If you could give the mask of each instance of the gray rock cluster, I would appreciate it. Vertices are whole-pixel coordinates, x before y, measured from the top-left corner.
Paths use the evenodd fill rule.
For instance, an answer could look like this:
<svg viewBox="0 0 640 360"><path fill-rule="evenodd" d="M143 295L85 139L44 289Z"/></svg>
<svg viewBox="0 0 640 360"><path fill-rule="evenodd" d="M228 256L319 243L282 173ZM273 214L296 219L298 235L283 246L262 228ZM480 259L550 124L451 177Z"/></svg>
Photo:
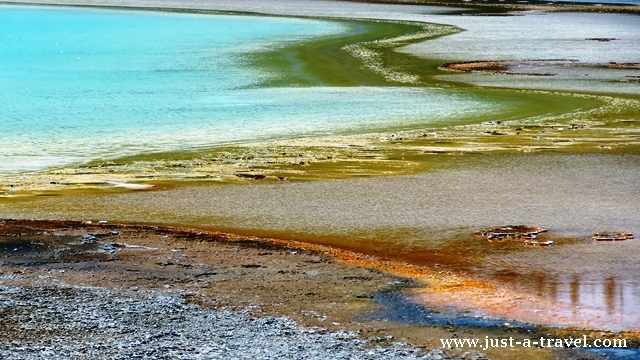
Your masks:
<svg viewBox="0 0 640 360"><path fill-rule="evenodd" d="M185 294L177 292L114 290L89 288L53 287L0 287L0 358L9 359L212 359L443 359L442 350L434 350L424 353L406 344L393 343L380 347L369 347L352 332L324 332L311 328L301 328L290 318L252 317L250 310L234 312L196 306L187 302Z"/></svg>

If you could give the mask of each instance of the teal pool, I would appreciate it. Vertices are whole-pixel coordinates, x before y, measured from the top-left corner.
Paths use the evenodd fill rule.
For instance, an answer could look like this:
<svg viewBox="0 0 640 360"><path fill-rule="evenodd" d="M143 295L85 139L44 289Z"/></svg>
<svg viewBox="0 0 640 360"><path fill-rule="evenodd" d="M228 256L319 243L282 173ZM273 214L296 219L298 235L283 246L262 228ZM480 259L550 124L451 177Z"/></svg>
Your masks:
<svg viewBox="0 0 640 360"><path fill-rule="evenodd" d="M168 151L189 151L237 142L276 138L333 134L416 124L451 123L472 115L495 112L499 106L459 92L425 88L362 87L342 88L263 88L255 85L274 75L246 65L246 55L312 39L345 33L350 29L340 22L278 17L68 8L1 6L0 11L0 131L0 174L34 171L52 167L71 166L89 161Z"/></svg>

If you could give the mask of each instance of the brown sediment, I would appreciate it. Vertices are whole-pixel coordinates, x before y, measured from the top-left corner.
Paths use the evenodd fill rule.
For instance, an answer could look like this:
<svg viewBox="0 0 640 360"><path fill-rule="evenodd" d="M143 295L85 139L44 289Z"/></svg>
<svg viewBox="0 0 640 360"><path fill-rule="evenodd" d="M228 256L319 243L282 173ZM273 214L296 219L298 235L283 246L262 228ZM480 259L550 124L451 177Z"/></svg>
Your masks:
<svg viewBox="0 0 640 360"><path fill-rule="evenodd" d="M564 325L588 327L587 323L557 317L558 305L533 295L525 295L485 281L481 281L446 271L440 271L399 261L387 260L365 254L333 247L285 239L251 237L226 233L196 229L150 226L114 224L90 224L78 221L28 220L2 220L0 224L0 237L18 233L18 239L41 233L48 230L58 235L62 234L79 236L93 234L117 248L127 249L126 241L133 240L138 244L156 250L158 237L162 241L161 236L170 236L172 240L177 238L188 242L189 247L196 243L226 244L230 246L243 245L252 245L264 249L289 249L295 253L301 251L331 258L340 263L360 269L368 269L393 276L413 279L420 286L413 292L419 294L418 298L440 306L453 305L460 307L485 311L489 314L541 324L554 325L567 321ZM40 261L47 264L51 259L67 262L85 259L99 262L112 261L124 256L120 254L110 255L104 252L79 252L67 251ZM534 301L538 307L546 307L557 311L535 311L529 308L522 308L517 300L526 298L529 302ZM263 265L251 266L251 254L242 254L244 268L259 268ZM323 258L320 262L326 262L328 258ZM138 262L145 260L136 257ZM4 256L11 258L11 253ZM68 246L61 247L68 250Z"/></svg>
<svg viewBox="0 0 640 360"><path fill-rule="evenodd" d="M262 237L253 237L198 229L158 226L151 226L128 224L110 224L105 221L32 220L20 220L6 219L0 221L0 236L8 236L19 239L35 235L41 236L43 232L50 231L56 234L70 234L80 236L90 234L96 235L100 239L107 239L109 243L119 247L127 248L121 245L117 240L122 238L122 233L148 233L168 235L191 241L208 242L222 242L230 244L253 244L281 249L292 249L311 252L328 256L342 263L359 267L375 269L399 276L406 276L420 281L434 290L445 291L466 286L481 287L483 283L470 279L449 274L444 274L411 264L396 261L382 260L377 257L329 246L309 243L299 241ZM72 253L58 257L62 261L74 260L78 254L88 254L93 257L95 253ZM61 244L62 249L67 247ZM50 244L49 249L53 249Z"/></svg>
<svg viewBox="0 0 640 360"><path fill-rule="evenodd" d="M538 234L547 232L547 229L525 225L509 225L501 227L478 231L474 235L485 237L490 241L515 240L531 239L535 238Z"/></svg>
<svg viewBox="0 0 640 360"><path fill-rule="evenodd" d="M604 37L606 38L585 38L585 40L593 41L604 42L608 42L616 40L620 40L617 38L608 38Z"/></svg>
<svg viewBox="0 0 640 360"><path fill-rule="evenodd" d="M0 220L0 246L3 250L0 259L0 284L14 286L88 286L129 289L160 289L164 291L186 291L188 302L230 310L251 309L255 316L290 316L302 325L317 327L320 332L342 329L357 331L361 337L379 346L389 341L404 341L425 349L442 347L438 339L456 337L499 337L512 336L517 339L539 337L536 333L497 328L468 328L455 326L417 325L384 321L359 320L354 316L379 308L371 300L377 292L391 288L408 291L411 296L433 309L477 307L483 310L493 310L508 319L526 315L527 308L523 306L523 294L461 276L330 247L280 239L250 237L195 229L73 221L27 220ZM492 359L509 359L515 357L539 359L558 357L573 358L560 350L515 348L506 353L503 349L489 349L486 354ZM546 334L613 338L622 334L578 329L549 329L540 330ZM539 307L556 306L529 295L526 301ZM83 240L97 243L96 249L79 251ZM625 332L630 345L637 343L638 333ZM446 355L458 356L469 349L448 349Z"/></svg>
<svg viewBox="0 0 640 360"><path fill-rule="evenodd" d="M100 224L75 221L25 220L0 220L0 284L21 286L64 285L114 288L165 289L169 291L182 290L189 291L191 301L202 306L214 306L230 310L251 307L257 315L289 316L306 325L336 330L351 322L350 316L357 312L375 309L370 300L375 292L403 279L366 268L348 267L334 261L328 251L316 252L294 247L299 244L222 233L178 228L120 224ZM93 249L81 242L89 235L96 238ZM105 251L104 245L111 245Z"/></svg>
<svg viewBox="0 0 640 360"><path fill-rule="evenodd" d="M608 68L619 69L640 69L640 63L623 63L612 62L608 63Z"/></svg>
<svg viewBox="0 0 640 360"><path fill-rule="evenodd" d="M135 225L100 224L72 221L0 220L0 247L5 248L0 257L0 284L6 286L56 286L91 287L173 291L186 291L187 300L200 306L211 306L231 311L250 308L255 316L289 316L302 325L314 327L319 333L344 329L358 332L360 337L378 346L390 341L404 341L425 349L442 347L438 339L461 335L482 337L486 334L495 335L496 330L462 329L456 327L413 325L380 321L358 321L353 316L378 308L371 300L378 290L415 286L409 278L380 271L375 268L389 269L399 274L420 273L418 269L389 263L374 266L374 260L351 252L276 239L261 239L214 232L176 228ZM77 251L83 237L92 234L100 245L112 244L111 250L103 251L98 249ZM554 353L546 349L517 349L519 356L543 359ZM505 358L499 349L488 354L495 359ZM460 355L465 349L444 350L449 355ZM0 334L10 337L16 335L3 328ZM365 264L371 267L350 266L345 264Z"/></svg>
<svg viewBox="0 0 640 360"><path fill-rule="evenodd" d="M595 241L620 241L629 240L634 238L633 234L632 234L628 232L597 232L592 236L592 240Z"/></svg>
<svg viewBox="0 0 640 360"><path fill-rule="evenodd" d="M625 76L625 78L620 80L620 82L631 83L640 83L640 76Z"/></svg>
<svg viewBox="0 0 640 360"><path fill-rule="evenodd" d="M330 257L341 263L358 267L373 269L397 276L408 277L418 281L425 287L424 291L445 293L470 288L495 290L495 286L488 283L453 274L447 271L438 271L400 261L384 260L378 257L330 246L308 243L300 241L261 237L251 237L227 233L196 229L122 224L109 224L105 222L93 222L50 220L9 220L0 220L0 236L31 236L35 230L39 236L45 230L56 231L61 231L65 234L74 234L78 236L89 234L97 234L100 239L108 238L109 243L117 247L126 248L127 246L113 240L124 232L134 233L138 232L170 235L191 241L208 242L217 242L245 244L249 243L282 249L292 249L320 254ZM68 252L56 257L62 261L72 261L80 259L83 255L87 255L91 258L97 257L101 261L108 261L109 256L102 252L98 253L84 252Z"/></svg>
<svg viewBox="0 0 640 360"><path fill-rule="evenodd" d="M515 68L522 65L550 65L560 63L576 63L578 60L566 59L541 59L539 60L501 60L479 61L470 61L446 63L439 66L440 69L446 70L466 72L484 72L496 74L530 76L552 76L556 75L555 73L537 72L527 72L517 71Z"/></svg>

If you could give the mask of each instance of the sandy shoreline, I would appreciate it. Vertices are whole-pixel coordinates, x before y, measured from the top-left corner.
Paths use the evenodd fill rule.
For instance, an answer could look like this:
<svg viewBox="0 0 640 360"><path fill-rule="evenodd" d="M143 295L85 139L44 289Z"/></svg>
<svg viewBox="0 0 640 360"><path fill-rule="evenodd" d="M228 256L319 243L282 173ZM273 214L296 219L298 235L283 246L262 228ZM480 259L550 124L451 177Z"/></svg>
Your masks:
<svg viewBox="0 0 640 360"><path fill-rule="evenodd" d="M482 154L501 156L554 153L595 154L638 154L640 147L640 128L636 119L626 113L640 109L640 101L606 96L555 94L555 102L568 104L566 110L581 103L584 107L563 115L548 114L543 116L500 122L479 122L466 125L425 127L417 129L284 140L274 140L217 147L196 152L151 154L118 159L95 161L91 163L19 174L6 174L0 177L0 198L15 198L37 196L55 196L82 192L93 193L106 193L122 191L125 187L148 186L174 187L183 184L234 184L250 182L281 182L356 178L377 176L412 175L445 167L451 156L472 156ZM532 92L527 94L528 102L550 102L554 94ZM620 120L609 121L603 118L603 114L625 111L619 114Z"/></svg>

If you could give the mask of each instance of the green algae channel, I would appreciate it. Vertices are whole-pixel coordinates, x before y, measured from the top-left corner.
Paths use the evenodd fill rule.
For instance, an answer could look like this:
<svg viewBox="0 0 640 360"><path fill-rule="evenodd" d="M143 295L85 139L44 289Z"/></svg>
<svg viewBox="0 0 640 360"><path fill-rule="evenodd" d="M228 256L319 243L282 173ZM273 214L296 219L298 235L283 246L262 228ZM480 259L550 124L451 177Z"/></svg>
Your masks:
<svg viewBox="0 0 640 360"><path fill-rule="evenodd" d="M249 55L248 59L243 60L245 66L260 69L262 73L269 74L268 78L257 85L264 88L275 87L303 87L316 86L339 87L368 86L430 86L434 87L472 89L477 87L467 83L438 80L433 76L447 74L438 68L444 61L420 57L408 53L396 51L401 47L458 33L466 30L452 25L406 21L401 21L366 19L335 19L319 18L320 20L336 22L348 29L337 35L288 45L266 51L260 51Z"/></svg>
<svg viewBox="0 0 640 360"><path fill-rule="evenodd" d="M595 113L595 110L610 102L611 98L604 96L575 96L573 92L507 89L476 86L465 82L447 81L435 78L446 72L438 68L444 61L425 58L396 50L404 46L458 33L465 30L451 25L401 21L329 19L338 22L350 29L343 34L292 45L264 52L254 53L246 62L247 66L257 68L270 75L259 87L311 87L315 86L342 87L368 86L375 87L430 87L459 91L483 102L504 105L497 114L468 117L456 124L471 124L488 120L519 120L543 117L547 118L567 116L584 117L585 112ZM394 130L408 130L416 127L395 127ZM377 132L385 129L368 128L368 132ZM603 118L601 110L599 120Z"/></svg>
<svg viewBox="0 0 640 360"><path fill-rule="evenodd" d="M0 197L10 197L33 194L43 196L73 193L130 191L113 187L113 182L153 183L166 188L198 182L290 181L415 174L432 170L447 162L442 156L517 151L534 152L539 151L636 153L640 142L637 120L640 103L633 96L617 97L566 92L491 88L434 79L443 72L437 68L442 62L396 51L399 47L459 32L459 28L448 25L396 21L324 19L338 22L349 29L341 34L299 43L291 43L276 49L252 54L244 64L274 75L257 87L264 88L289 87L434 87L463 94L500 107L490 115L480 113L456 120L455 124L436 122L412 125L399 123L387 128L370 127L349 133L337 133L325 137L276 139L242 143L213 145L195 150L143 154L108 160L98 160L82 165L0 178ZM482 121L497 120L506 122L501 126L483 126ZM568 131L566 127L576 121L581 128ZM381 141L392 133L397 136L387 141Z"/></svg>
<svg viewBox="0 0 640 360"><path fill-rule="evenodd" d="M256 54L248 61L248 65L264 69L275 76L259 85L265 87L290 86L361 86L418 85L414 74L406 74L410 78L391 77L392 74L402 74L410 68L413 72L417 69L411 65L423 60L411 55L399 53L394 50L400 46L463 31L455 26L397 21L353 20L334 20L349 28L346 33ZM426 67L427 72L431 72L430 68Z"/></svg>

